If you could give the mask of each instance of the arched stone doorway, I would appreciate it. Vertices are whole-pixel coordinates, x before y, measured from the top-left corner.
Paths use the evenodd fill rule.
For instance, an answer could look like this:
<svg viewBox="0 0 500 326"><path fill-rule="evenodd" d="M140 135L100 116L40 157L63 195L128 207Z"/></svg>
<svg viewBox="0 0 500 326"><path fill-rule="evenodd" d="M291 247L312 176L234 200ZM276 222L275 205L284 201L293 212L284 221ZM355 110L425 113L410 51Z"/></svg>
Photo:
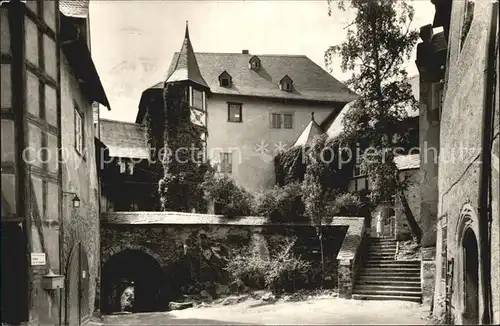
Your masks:
<svg viewBox="0 0 500 326"><path fill-rule="evenodd" d="M464 309L463 320L464 324L478 324L479 322L479 256L477 239L472 228L467 228L464 233L462 242L463 254L464 298Z"/></svg>
<svg viewBox="0 0 500 326"><path fill-rule="evenodd" d="M102 313L120 312L122 308L120 300L124 291L131 285L134 290L134 300L131 309L132 312L141 312L164 311L168 309L168 291L166 287L166 280L162 266L153 256L142 250L128 248L109 257L104 263L102 267L101 286L101 291Z"/></svg>

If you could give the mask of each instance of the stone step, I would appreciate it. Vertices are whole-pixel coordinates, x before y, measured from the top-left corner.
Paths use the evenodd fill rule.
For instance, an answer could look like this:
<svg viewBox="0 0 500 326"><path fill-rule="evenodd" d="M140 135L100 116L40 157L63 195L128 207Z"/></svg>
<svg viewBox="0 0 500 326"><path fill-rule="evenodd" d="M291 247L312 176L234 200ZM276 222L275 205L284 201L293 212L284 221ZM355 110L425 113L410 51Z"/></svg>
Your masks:
<svg viewBox="0 0 500 326"><path fill-rule="evenodd" d="M421 293L421 287L419 286L409 286L401 285L397 286L387 285L371 285L361 284L355 286L354 291L357 293L366 293L376 291L393 291L412 292L416 292Z"/></svg>
<svg viewBox="0 0 500 326"><path fill-rule="evenodd" d="M377 256L394 256L395 254L395 250L383 250L385 251L377 250L369 250L366 252L370 255Z"/></svg>
<svg viewBox="0 0 500 326"><path fill-rule="evenodd" d="M397 247L396 245L388 244L373 244L368 246L368 249L380 249L391 248L396 249Z"/></svg>
<svg viewBox="0 0 500 326"><path fill-rule="evenodd" d="M370 268L368 269L363 269L360 271L360 275L365 276L384 276L388 277L397 276L407 276L420 277L420 271L410 270L378 269Z"/></svg>
<svg viewBox="0 0 500 326"><path fill-rule="evenodd" d="M359 280L364 281L377 282L381 281L386 282L384 281L391 282L400 282L404 281L413 282L421 282L421 278L420 275L403 275L389 276L385 273L382 275L363 275L359 274Z"/></svg>
<svg viewBox="0 0 500 326"><path fill-rule="evenodd" d="M387 244L396 245L397 243L397 241L393 240L376 240L374 241L372 240L368 242L370 245L381 244Z"/></svg>
<svg viewBox="0 0 500 326"><path fill-rule="evenodd" d="M420 273L420 267L396 266L388 266L373 265L369 266L365 266L361 268L362 271L366 271L377 272L377 271L384 272L397 272L416 273Z"/></svg>
<svg viewBox="0 0 500 326"><path fill-rule="evenodd" d="M363 285L375 285L398 286L411 286L421 288L421 281L418 279L413 280L409 280L406 278L398 279L394 280L386 278L382 278L378 279L373 277L360 277L356 282L356 284Z"/></svg>
<svg viewBox="0 0 500 326"><path fill-rule="evenodd" d="M386 249L387 250L391 249L392 250L396 250L396 246L388 245L380 245L376 246L369 246L368 249L369 250L373 251L378 250L382 250Z"/></svg>
<svg viewBox="0 0 500 326"><path fill-rule="evenodd" d="M356 289L356 287L353 291L353 294L359 294L378 295L382 295L399 296L416 297L420 298L421 296L421 292L406 291L394 290L387 289L375 290L364 290Z"/></svg>
<svg viewBox="0 0 500 326"><path fill-rule="evenodd" d="M353 299L362 300L390 300L409 301L414 302L421 303L421 297L405 296L381 295L377 295L357 294L353 294L352 297Z"/></svg>
<svg viewBox="0 0 500 326"><path fill-rule="evenodd" d="M398 266L419 267L421 266L420 261L407 261L395 260L375 259L369 259L366 261L366 265L379 265Z"/></svg>

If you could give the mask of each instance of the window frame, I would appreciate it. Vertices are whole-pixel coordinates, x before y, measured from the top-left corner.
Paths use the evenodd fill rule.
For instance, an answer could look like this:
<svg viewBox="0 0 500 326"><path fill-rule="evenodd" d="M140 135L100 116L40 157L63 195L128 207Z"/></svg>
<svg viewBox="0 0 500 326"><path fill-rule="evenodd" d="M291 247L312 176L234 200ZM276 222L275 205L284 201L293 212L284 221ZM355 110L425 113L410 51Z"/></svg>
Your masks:
<svg viewBox="0 0 500 326"><path fill-rule="evenodd" d="M220 156L219 173L226 174L231 174L233 173L232 162L233 164L232 155L233 153L229 151L227 152L223 152L220 152ZM224 159L226 156L226 154L228 159L226 163Z"/></svg>
<svg viewBox="0 0 500 326"><path fill-rule="evenodd" d="M220 81L220 85L221 87L230 88L231 86L231 78L230 78L226 76L222 77L221 77ZM227 85L224 85L224 82L227 82Z"/></svg>
<svg viewBox="0 0 500 326"><path fill-rule="evenodd" d="M294 129L295 125L294 113L292 112L283 112L282 114L283 116L281 120L282 121L283 129ZM291 126L292 127L288 128L285 122L285 116L291 116Z"/></svg>
<svg viewBox="0 0 500 326"><path fill-rule="evenodd" d="M85 146L85 117L84 113L75 102L74 104L74 147L76 151L81 157L85 159L85 152L84 154ZM80 132L79 134L77 128L78 124L80 128ZM80 146L78 146L78 140L80 140ZM79 122L78 120L79 117Z"/></svg>
<svg viewBox="0 0 500 326"><path fill-rule="evenodd" d="M234 102L227 102L227 111L228 115L227 120L228 122L237 123L241 123L243 122L242 117L242 108L243 104L242 103ZM231 117L231 106L239 106L239 120L232 120Z"/></svg>
<svg viewBox="0 0 500 326"><path fill-rule="evenodd" d="M204 97L204 93L206 92L198 90L192 87L190 87L190 107L197 109L201 111L204 111L204 101L205 103ZM198 93L201 95L200 99L200 106L196 106L195 103L195 94Z"/></svg>
<svg viewBox="0 0 500 326"><path fill-rule="evenodd" d="M280 112L270 112L270 128L273 129L284 129L282 128L283 122L282 115L284 115ZM273 122L274 122L273 117L274 116L278 116L279 118L279 126L276 127Z"/></svg>

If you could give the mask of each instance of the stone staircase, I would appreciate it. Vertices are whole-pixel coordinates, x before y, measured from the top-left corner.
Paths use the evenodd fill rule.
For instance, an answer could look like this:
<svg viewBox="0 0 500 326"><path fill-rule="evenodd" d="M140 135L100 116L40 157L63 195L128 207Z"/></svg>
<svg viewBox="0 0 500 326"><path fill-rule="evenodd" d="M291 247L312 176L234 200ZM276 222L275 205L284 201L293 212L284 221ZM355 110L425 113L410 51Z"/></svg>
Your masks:
<svg viewBox="0 0 500 326"><path fill-rule="evenodd" d="M365 256L364 265L359 268L353 290L353 299L368 300L400 300L418 302L420 303L422 294L420 274L420 261L416 260L412 261L399 261L395 260L397 241L389 238L368 238L369 242L367 248L368 251Z"/></svg>

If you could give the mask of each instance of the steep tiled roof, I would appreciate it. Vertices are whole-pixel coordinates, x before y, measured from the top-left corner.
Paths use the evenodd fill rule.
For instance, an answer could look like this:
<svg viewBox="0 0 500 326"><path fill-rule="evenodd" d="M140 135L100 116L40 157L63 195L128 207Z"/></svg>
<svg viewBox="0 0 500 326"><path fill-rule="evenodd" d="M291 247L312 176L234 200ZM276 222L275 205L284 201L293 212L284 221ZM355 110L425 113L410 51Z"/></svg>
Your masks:
<svg viewBox="0 0 500 326"><path fill-rule="evenodd" d="M205 87L209 87L208 86L200 72L197 61L189 36L189 32L187 22L186 23L186 27L184 39L182 46L180 51L173 62L167 78L166 82L185 81L189 80L198 84Z"/></svg>
<svg viewBox="0 0 500 326"><path fill-rule="evenodd" d="M342 132L343 128L343 123L342 121L345 115L351 110L353 105L355 101L346 104L339 114L333 120L329 125L322 126L326 131L329 138L334 138L338 136ZM419 85L420 81L418 75L411 77L408 81L412 89L413 95L418 102L419 100ZM407 106L406 110L408 117L413 118L419 116L419 111Z"/></svg>
<svg viewBox="0 0 500 326"><path fill-rule="evenodd" d="M89 10L89 4L90 0L60 0L59 5L59 9L61 13L62 13L66 16L73 17L77 17L84 18L88 16Z"/></svg>
<svg viewBox="0 0 500 326"><path fill-rule="evenodd" d="M398 169L398 170L402 170L419 169L420 167L420 158L419 154L413 154L411 155L402 155L394 157L394 161Z"/></svg>
<svg viewBox="0 0 500 326"><path fill-rule="evenodd" d="M294 144L293 147L309 145L310 147L313 143L314 137L321 135L323 132L319 125L318 125L314 119L315 118L312 118L308 125L307 125L302 133L298 138Z"/></svg>
<svg viewBox="0 0 500 326"><path fill-rule="evenodd" d="M310 100L347 103L357 98L357 95L352 92L343 84L307 57L303 55L256 55L260 58L261 64L260 70L253 70L249 68L249 61L253 54L233 53L195 53L201 73L213 93L233 95L240 95L270 97L288 99ZM280 91L279 82L286 74L293 80L294 90L290 92ZM232 76L232 87L228 88L219 86L218 76L225 70ZM168 74L169 77L176 64L179 53L175 53Z"/></svg>
<svg viewBox="0 0 500 326"><path fill-rule="evenodd" d="M100 139L102 143L104 143L109 150L109 155L112 157L135 158L149 158L149 152L146 145L144 126L134 123L113 120L101 119L100 122Z"/></svg>

